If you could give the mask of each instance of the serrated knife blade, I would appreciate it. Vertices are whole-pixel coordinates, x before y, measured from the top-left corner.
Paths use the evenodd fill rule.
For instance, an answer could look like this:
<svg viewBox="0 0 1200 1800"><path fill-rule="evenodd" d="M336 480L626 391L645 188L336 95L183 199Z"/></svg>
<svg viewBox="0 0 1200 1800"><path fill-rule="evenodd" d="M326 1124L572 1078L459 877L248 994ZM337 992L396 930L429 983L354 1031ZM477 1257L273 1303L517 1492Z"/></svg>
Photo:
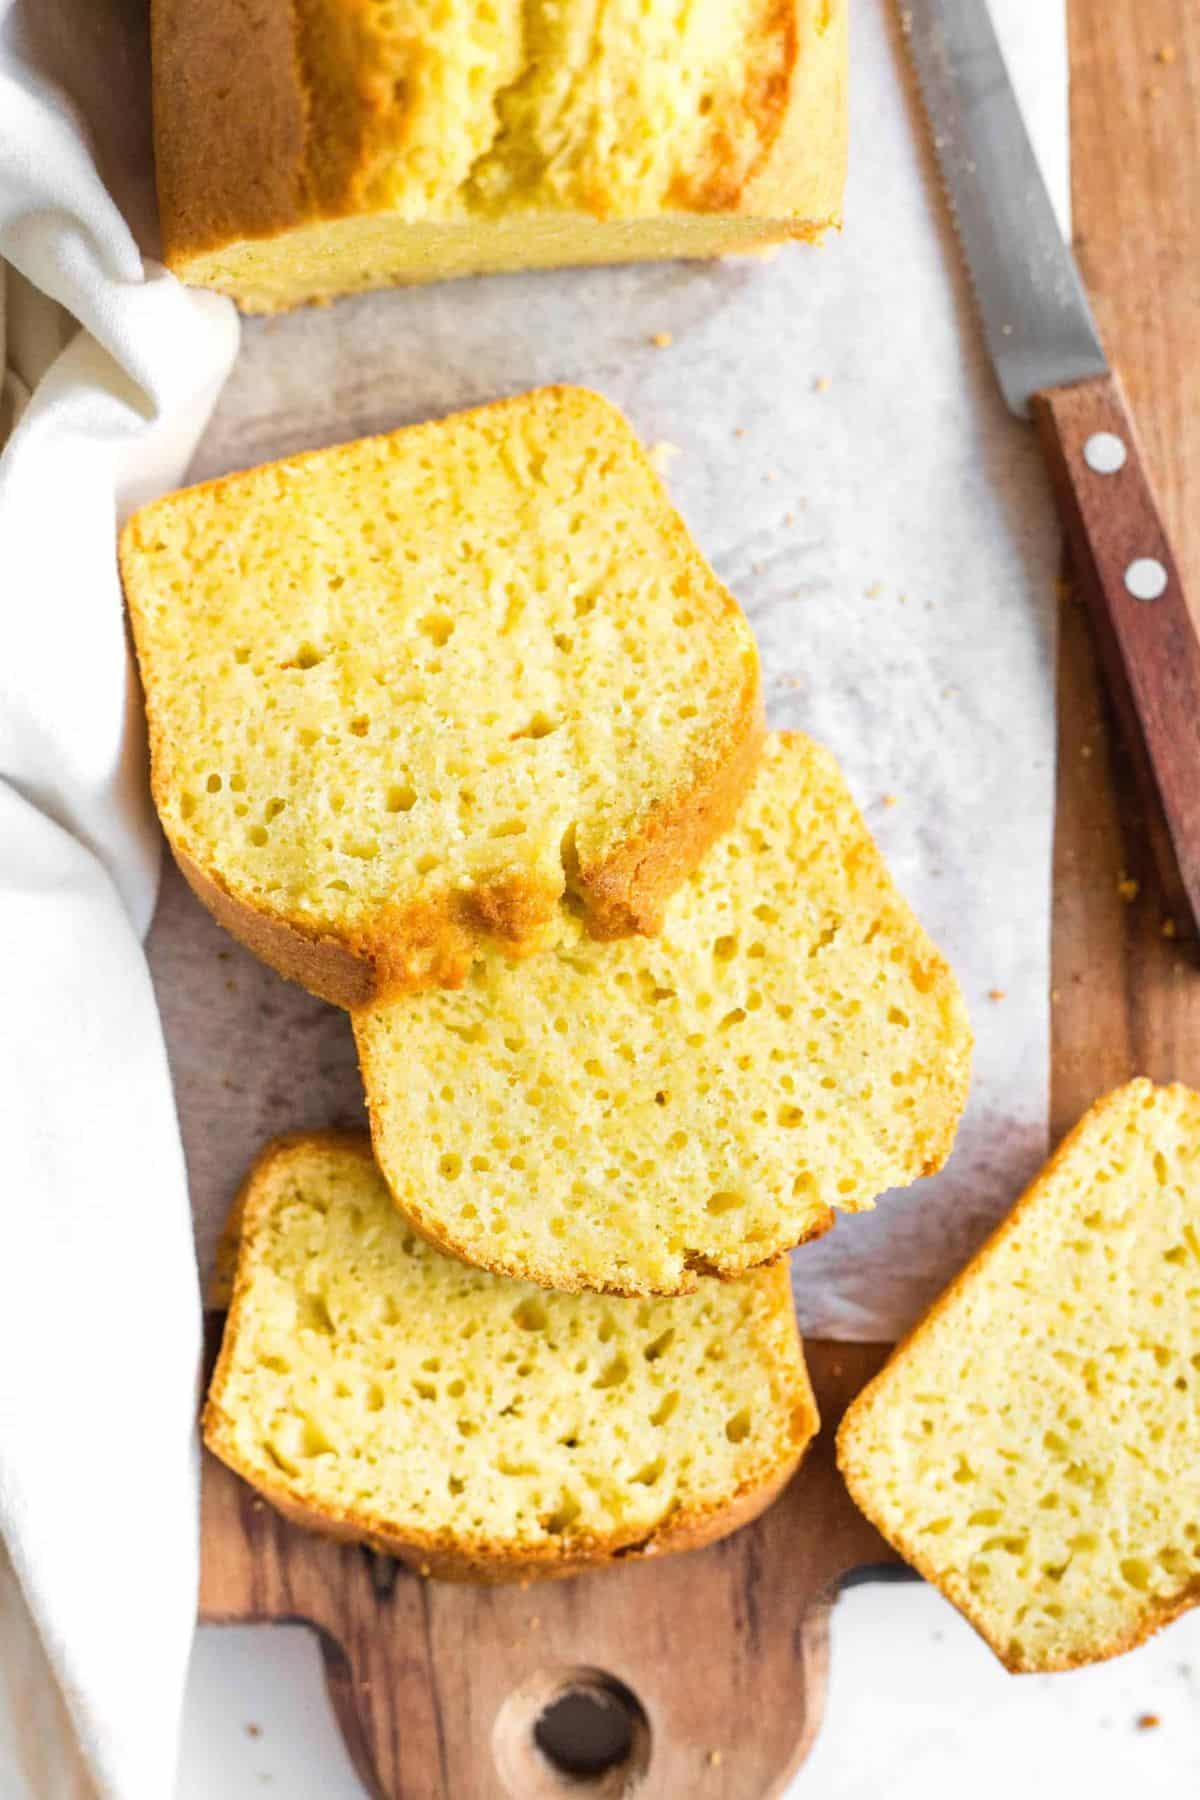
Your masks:
<svg viewBox="0 0 1200 1800"><path fill-rule="evenodd" d="M984 0L903 0L898 13L932 131L932 141L964 250L992 361L1007 403L1018 416L1030 417L1030 397L1039 390L1106 373L1108 366L1080 277L1055 217Z"/></svg>
<svg viewBox="0 0 1200 1800"><path fill-rule="evenodd" d="M900 13L999 384L1012 411L1034 420L1055 487L1079 585L1089 606L1105 674L1141 782L1143 806L1135 823L1146 828L1175 920L1200 944L1200 646L1119 380L1108 366L1079 275L1059 229L1006 69L985 0L899 0Z"/></svg>

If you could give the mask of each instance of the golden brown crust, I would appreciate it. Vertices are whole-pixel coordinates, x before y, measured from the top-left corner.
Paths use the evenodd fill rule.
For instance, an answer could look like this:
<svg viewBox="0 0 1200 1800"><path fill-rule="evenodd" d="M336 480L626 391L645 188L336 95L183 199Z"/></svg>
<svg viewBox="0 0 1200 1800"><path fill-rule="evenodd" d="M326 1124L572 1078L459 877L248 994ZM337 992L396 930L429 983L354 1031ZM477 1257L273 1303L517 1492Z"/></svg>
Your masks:
<svg viewBox="0 0 1200 1800"><path fill-rule="evenodd" d="M185 279L205 277L190 264L242 242L268 240L307 224L350 217L362 210L362 191L381 141L402 147L405 121L380 115L380 98L357 90L355 24L305 0L152 0L152 43L156 164L165 263ZM670 199L682 214L714 212L763 220L762 244L816 236L839 222L846 161L847 0L779 0L775 24L781 50L746 100L765 148L746 174L721 153L721 122L715 118L703 179L678 184ZM609 197L599 188L585 202L598 219L610 215Z"/></svg>
<svg viewBox="0 0 1200 1800"><path fill-rule="evenodd" d="M918 1341L1011 1234L1085 1133L1108 1112L1118 1110L1131 1091L1153 1092L1154 1084L1142 1076L1098 1099L1061 1142L1051 1157L1022 1193L1010 1212L899 1343L876 1376L864 1387L844 1414L835 1439L838 1466L854 1503L904 1559L960 1610L1008 1670L1014 1673L1060 1672L1110 1659L1133 1649L1175 1618L1200 1603L1200 1578L1193 1579L1177 1597L1155 1596L1147 1606L1145 1616L1125 1634L1097 1645L1086 1654L1033 1658L1013 1654L1011 1642L992 1631L991 1622L966 1583L940 1572L903 1532L895 1530L876 1505L868 1479L853 1459L857 1423L906 1366ZM1164 1091L1197 1101L1200 1097L1181 1083L1173 1083Z"/></svg>
<svg viewBox="0 0 1200 1800"><path fill-rule="evenodd" d="M622 1561L698 1549L715 1542L756 1519L773 1502L794 1473L820 1423L791 1306L787 1264L779 1264L780 1302L791 1314L798 1355L799 1377L789 1436L776 1463L717 1507L674 1509L648 1533L634 1528L604 1538L576 1532L551 1545L531 1547L453 1538L447 1533L401 1532L389 1521L364 1511L317 1508L297 1498L283 1482L267 1481L239 1455L231 1422L223 1407L236 1336L251 1280L237 1255L243 1233L254 1228L257 1206L267 1203L269 1177L279 1162L322 1148L374 1161L369 1140L364 1134L327 1131L289 1133L265 1145L241 1184L225 1227L209 1304L218 1308L228 1300L228 1318L202 1417L202 1435L209 1450L271 1502L286 1519L340 1541L356 1541L399 1559L421 1575L444 1580L496 1584L542 1578L562 1578ZM231 1289L227 1286L231 1264L236 1262Z"/></svg>
<svg viewBox="0 0 1200 1800"><path fill-rule="evenodd" d="M740 200L739 211L790 221L788 235L802 240L818 237L832 225L840 225L848 156L849 128L848 83L848 0L799 0L792 8L796 44L788 74L787 101L780 111L778 129L750 179ZM805 196L804 212L798 217L793 197L799 192Z"/></svg>
<svg viewBox="0 0 1200 1800"><path fill-rule="evenodd" d="M308 133L308 106L299 62L292 6L269 0L151 0L151 30L155 158L165 262L175 268L195 254L241 238L272 235L302 222Z"/></svg>
<svg viewBox="0 0 1200 1800"><path fill-rule="evenodd" d="M644 821L640 834L600 863L580 868L574 885L586 908L589 930L597 939L656 934L661 928L664 905L698 865L714 841L732 826L743 797L754 779L765 741L766 727L758 659L746 671L741 697L724 756L711 762L688 792L678 796Z"/></svg>

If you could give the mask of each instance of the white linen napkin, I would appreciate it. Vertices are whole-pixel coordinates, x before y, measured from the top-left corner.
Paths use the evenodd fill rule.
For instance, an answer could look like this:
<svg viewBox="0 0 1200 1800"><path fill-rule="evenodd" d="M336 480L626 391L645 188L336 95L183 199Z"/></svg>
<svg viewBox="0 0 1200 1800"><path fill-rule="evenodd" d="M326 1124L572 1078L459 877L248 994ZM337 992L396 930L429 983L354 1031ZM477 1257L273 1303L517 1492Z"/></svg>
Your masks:
<svg viewBox="0 0 1200 1800"><path fill-rule="evenodd" d="M0 1191L0 1588L0 1790L7 1800L57 1800L94 1793L126 1800L161 1800L171 1790L180 1702L195 1613L197 1489L193 1413L200 1352L200 1313L184 1167L161 1032L142 947L157 888L159 841L146 791L140 709L129 663L114 552L115 524L133 502L178 482L236 352L237 324L229 303L188 293L143 255L103 182L90 139L69 99L73 74L96 81L104 5L87 19L67 0L0 0L0 345L4 350L0 469L0 1106L5 1152ZM103 71L119 130L119 71Z"/></svg>

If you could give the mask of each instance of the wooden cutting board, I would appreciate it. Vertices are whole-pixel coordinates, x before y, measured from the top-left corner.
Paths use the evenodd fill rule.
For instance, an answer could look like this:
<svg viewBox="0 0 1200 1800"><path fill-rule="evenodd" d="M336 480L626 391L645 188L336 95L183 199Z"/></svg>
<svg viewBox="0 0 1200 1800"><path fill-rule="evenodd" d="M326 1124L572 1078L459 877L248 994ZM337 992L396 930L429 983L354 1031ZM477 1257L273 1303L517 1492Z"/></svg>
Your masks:
<svg viewBox="0 0 1200 1800"><path fill-rule="evenodd" d="M848 1574L895 1560L850 1504L831 1461L832 1429L845 1403L880 1363L883 1348L815 1343L808 1347L826 1431L790 1489L759 1524L703 1554L525 1590L453 1589L412 1578L384 1560L295 1532L210 1458L204 1474L202 1616L209 1621L306 1621L319 1633L338 1717L367 1790L390 1800L544 1800L624 1794L633 1778L641 1800L764 1800L779 1793L808 1750L821 1717L830 1600ZM1195 202L1200 153L1200 13L1192 0L1072 0L1073 176L1077 250L1108 347L1126 381L1187 584L1200 595L1200 278L1200 211ZM1192 951L1167 934L1130 775L1114 742L1082 613L1064 589L1059 673L1060 713L1052 1000L1052 1131L1057 1139L1097 1094L1137 1072L1200 1083L1200 981ZM600 1778L556 1770L534 1746L533 1725L547 1702L573 1683L599 1697L592 1724L628 1738L622 1759ZM561 1727L586 1763L580 1720Z"/></svg>

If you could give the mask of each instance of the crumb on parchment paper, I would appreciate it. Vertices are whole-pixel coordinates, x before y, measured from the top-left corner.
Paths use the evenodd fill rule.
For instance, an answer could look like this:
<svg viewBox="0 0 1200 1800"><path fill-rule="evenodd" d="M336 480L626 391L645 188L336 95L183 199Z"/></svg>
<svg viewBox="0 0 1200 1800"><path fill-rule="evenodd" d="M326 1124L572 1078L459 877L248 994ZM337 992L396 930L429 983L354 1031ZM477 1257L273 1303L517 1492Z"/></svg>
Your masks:
<svg viewBox="0 0 1200 1800"><path fill-rule="evenodd" d="M673 333L668 330L661 330L651 335L650 342L653 347L660 349L670 348L674 340Z"/></svg>

